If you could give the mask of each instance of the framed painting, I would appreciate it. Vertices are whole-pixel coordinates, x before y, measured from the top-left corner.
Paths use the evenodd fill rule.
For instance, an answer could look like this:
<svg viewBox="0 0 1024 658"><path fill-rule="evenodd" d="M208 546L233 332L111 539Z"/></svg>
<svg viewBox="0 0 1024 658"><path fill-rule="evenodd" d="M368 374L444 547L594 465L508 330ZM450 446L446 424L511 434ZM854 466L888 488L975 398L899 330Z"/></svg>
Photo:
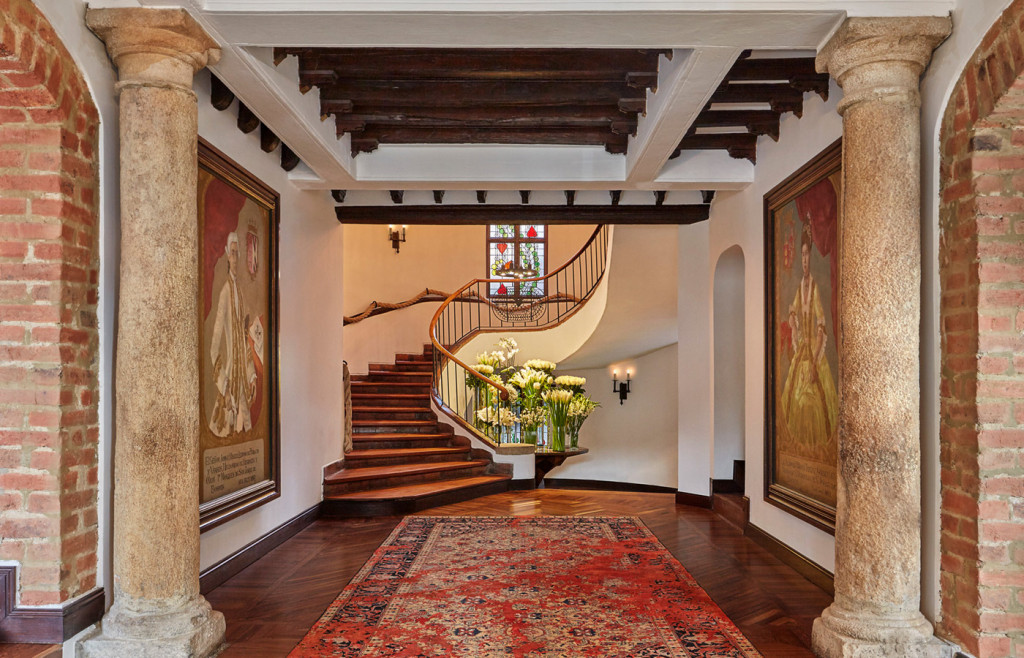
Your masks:
<svg viewBox="0 0 1024 658"><path fill-rule="evenodd" d="M278 406L278 243L279 195L202 139L198 147L199 298L198 305L200 404L200 526L201 532L280 496L280 439Z"/></svg>
<svg viewBox="0 0 1024 658"><path fill-rule="evenodd" d="M837 490L838 402L838 283L840 259L838 233L842 213L841 174L841 141L836 142L764 196L764 233L766 276L766 379L765 500L826 531L834 533Z"/></svg>

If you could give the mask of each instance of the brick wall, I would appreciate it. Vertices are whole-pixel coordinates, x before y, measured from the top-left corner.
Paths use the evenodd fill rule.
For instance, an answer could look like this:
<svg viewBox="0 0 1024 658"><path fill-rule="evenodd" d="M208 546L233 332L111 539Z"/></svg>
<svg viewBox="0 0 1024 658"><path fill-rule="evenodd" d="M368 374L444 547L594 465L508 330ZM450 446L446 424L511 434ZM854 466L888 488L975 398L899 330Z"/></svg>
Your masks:
<svg viewBox="0 0 1024 658"><path fill-rule="evenodd" d="M98 430L97 408L98 334L97 330L98 236L98 115L79 70L45 19L29 0L0 0L0 559L20 562L20 605L56 604L96 587L97 548Z"/></svg>
<svg viewBox="0 0 1024 658"><path fill-rule="evenodd" d="M1024 69L1024 0L1015 1L986 36L965 69L944 116L941 137L940 257L942 354L941 373L941 581L942 617L938 631L980 658L1024 656L1024 80L1017 79Z"/></svg>

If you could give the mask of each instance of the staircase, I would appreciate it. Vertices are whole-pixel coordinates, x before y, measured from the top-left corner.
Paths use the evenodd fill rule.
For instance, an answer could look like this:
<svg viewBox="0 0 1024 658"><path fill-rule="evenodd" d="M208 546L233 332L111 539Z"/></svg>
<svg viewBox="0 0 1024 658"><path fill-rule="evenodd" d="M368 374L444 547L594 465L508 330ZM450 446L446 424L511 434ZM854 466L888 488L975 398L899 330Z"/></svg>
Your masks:
<svg viewBox="0 0 1024 658"><path fill-rule="evenodd" d="M408 514L419 510L509 490L512 467L493 463L487 451L471 449L469 440L455 435L450 425L440 423L429 405L433 362L432 348L427 345L421 354L397 354L394 364L371 364L367 375L353 375L352 384L353 450L345 454L344 467L325 475L323 513L332 516L361 517Z"/></svg>

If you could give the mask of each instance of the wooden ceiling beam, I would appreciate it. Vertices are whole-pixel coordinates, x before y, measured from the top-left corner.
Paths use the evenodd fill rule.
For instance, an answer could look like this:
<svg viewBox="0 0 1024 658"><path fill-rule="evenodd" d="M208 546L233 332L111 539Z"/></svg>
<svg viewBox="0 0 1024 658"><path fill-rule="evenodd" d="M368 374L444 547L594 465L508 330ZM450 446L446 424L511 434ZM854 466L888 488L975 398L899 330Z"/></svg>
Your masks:
<svg viewBox="0 0 1024 658"><path fill-rule="evenodd" d="M757 135L748 133L725 133L723 134L695 134L686 136L677 148L672 157L677 157L682 150L726 150L731 157L738 159L747 159L756 164L756 151Z"/></svg>
<svg viewBox="0 0 1024 658"><path fill-rule="evenodd" d="M803 92L794 88L787 83L767 83L733 84L728 83L720 86L714 93L708 102L713 103L771 103L781 101L790 101L802 103L803 99Z"/></svg>
<svg viewBox="0 0 1024 658"><path fill-rule="evenodd" d="M617 104L623 98L637 96L637 91L623 82L587 82L569 81L556 83L540 81L481 81L359 80L345 80L321 90L321 100L351 100L356 106L393 104L414 105L422 107L483 107L501 105L520 104L525 107L540 105L574 105L583 106Z"/></svg>
<svg viewBox="0 0 1024 658"><path fill-rule="evenodd" d="M815 58L811 57L804 58L775 58L753 59L741 59L736 62L725 78L726 81L740 80L745 81L770 80L790 80L794 77L819 76L815 68ZM823 75L827 79L827 74Z"/></svg>
<svg viewBox="0 0 1024 658"><path fill-rule="evenodd" d="M722 127L742 127L753 134L770 136L773 140L778 141L780 126L780 114L770 110L705 110L699 114L692 127L697 128Z"/></svg>
<svg viewBox="0 0 1024 658"><path fill-rule="evenodd" d="M428 108L404 107L361 107L337 116L339 126L343 123L357 123L385 125L424 126L514 126L518 125L531 126L550 125L607 126L612 122L624 121L635 124L637 120L637 113L625 113L618 110L617 103L603 106L573 107L536 107L520 108L513 105L492 107Z"/></svg>
<svg viewBox="0 0 1024 658"><path fill-rule="evenodd" d="M374 70L371 66L359 71L348 67L321 68L300 69L299 78L302 85L322 87L335 84L342 77L347 80L430 81L458 80L463 81L544 81L553 83L578 81L599 82L624 82L635 88L648 88L657 86L658 74L657 68L624 72L621 68L603 69L572 68L561 70L532 70L508 69L492 70L471 68L441 69Z"/></svg>
<svg viewBox="0 0 1024 658"><path fill-rule="evenodd" d="M421 144L425 143L444 144L476 143L495 144L536 144L617 145L628 143L628 135L611 133L607 128L570 127L552 128L454 128L378 127L370 125L362 132L353 132L353 148L355 148L355 140L370 139L382 144Z"/></svg>
<svg viewBox="0 0 1024 658"><path fill-rule="evenodd" d="M454 205L382 206L339 206L335 208L338 221L343 224L464 225L509 224L530 224L534 223L566 225L573 224L648 224L674 225L693 224L708 219L709 206L704 204L674 205L642 205L594 206L495 204L460 204Z"/></svg>

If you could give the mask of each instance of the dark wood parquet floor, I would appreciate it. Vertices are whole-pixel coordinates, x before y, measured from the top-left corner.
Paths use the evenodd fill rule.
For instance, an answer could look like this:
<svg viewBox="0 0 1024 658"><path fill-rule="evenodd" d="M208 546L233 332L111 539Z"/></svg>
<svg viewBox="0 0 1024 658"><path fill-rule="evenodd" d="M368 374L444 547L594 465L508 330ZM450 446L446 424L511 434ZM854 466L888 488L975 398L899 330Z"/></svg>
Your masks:
<svg viewBox="0 0 1024 658"><path fill-rule="evenodd" d="M767 658L811 657L810 636L812 620L832 602L829 596L741 534L739 530L711 511L674 504L674 495L544 489L500 494L428 510L423 515L540 515L639 516ZM211 604L226 615L228 646L221 658L269 658L286 656L401 519L397 517L351 520L321 519L208 595Z"/></svg>

